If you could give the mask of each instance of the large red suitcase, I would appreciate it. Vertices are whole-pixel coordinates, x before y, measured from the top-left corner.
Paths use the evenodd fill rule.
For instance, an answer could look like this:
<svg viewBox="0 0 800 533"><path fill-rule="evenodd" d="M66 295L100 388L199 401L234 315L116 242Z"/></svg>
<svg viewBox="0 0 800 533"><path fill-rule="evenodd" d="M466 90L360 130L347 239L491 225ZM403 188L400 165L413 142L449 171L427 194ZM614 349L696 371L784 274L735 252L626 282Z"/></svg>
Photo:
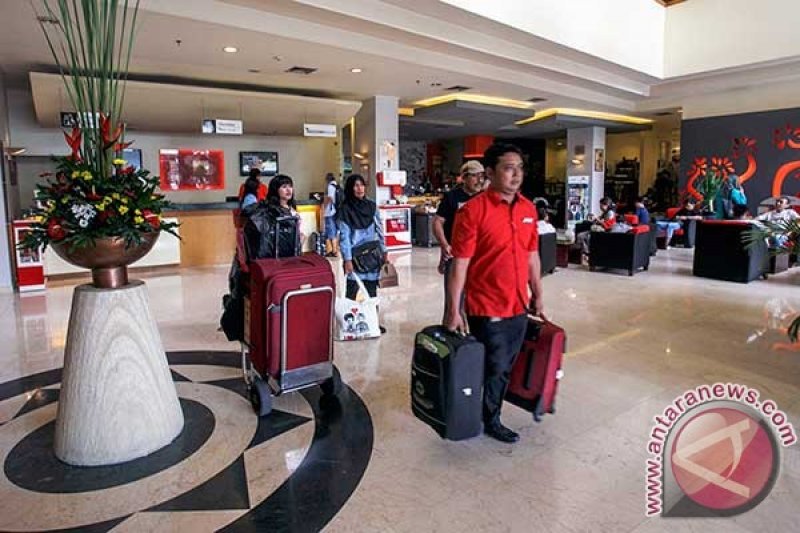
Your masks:
<svg viewBox="0 0 800 533"><path fill-rule="evenodd" d="M334 275L329 262L318 254L309 254L304 256L276 259L260 259L250 263L250 293L245 305L245 343L249 349L249 357L253 367L276 395L331 379L333 372L332 320L335 295Z"/></svg>
<svg viewBox="0 0 800 533"><path fill-rule="evenodd" d="M557 393L558 383L563 374L561 367L564 352L566 348L566 334L562 328L546 320L542 320L531 317L529 321L524 345L512 368L510 380L505 399L511 403L532 413L535 421L540 422L542 414L555 412L554 402Z"/></svg>

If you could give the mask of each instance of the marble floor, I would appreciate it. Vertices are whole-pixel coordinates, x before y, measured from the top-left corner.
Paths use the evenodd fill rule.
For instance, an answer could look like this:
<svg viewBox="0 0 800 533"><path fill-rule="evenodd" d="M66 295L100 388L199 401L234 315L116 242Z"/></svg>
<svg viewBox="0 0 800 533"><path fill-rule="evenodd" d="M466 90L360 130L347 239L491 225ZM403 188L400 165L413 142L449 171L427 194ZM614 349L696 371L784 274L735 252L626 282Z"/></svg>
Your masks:
<svg viewBox="0 0 800 533"><path fill-rule="evenodd" d="M69 282L32 295L0 294L0 455L5 462L0 487L0 530L167 531L235 530L361 532L528 532L797 531L800 490L800 453L796 445L782 450L781 470L771 494L753 510L735 517L710 519L645 518L646 445L655 416L686 389L722 381L745 384L774 400L796 426L800 423L800 345L790 345L784 327L800 309L800 268L745 285L692 277L692 250L659 251L648 270L633 277L572 266L544 278L546 314L568 332L568 349L555 414L536 424L528 413L506 403L503 421L522 435L521 442L511 446L482 437L460 442L445 442L411 414L409 406L409 365L414 333L441 317L441 279L436 272L438 250L417 249L395 257L402 286L381 292L386 335L379 340L336 344L336 363L348 387L333 414L320 409L318 391L285 395L277 404L278 416L260 423L242 397L235 349L217 330L221 297L226 291L226 266L143 276L187 419L192 421L179 451L166 453L160 467L125 468L89 476L68 472L47 457L48 428L52 426L72 291ZM31 476L25 465L43 470Z"/></svg>

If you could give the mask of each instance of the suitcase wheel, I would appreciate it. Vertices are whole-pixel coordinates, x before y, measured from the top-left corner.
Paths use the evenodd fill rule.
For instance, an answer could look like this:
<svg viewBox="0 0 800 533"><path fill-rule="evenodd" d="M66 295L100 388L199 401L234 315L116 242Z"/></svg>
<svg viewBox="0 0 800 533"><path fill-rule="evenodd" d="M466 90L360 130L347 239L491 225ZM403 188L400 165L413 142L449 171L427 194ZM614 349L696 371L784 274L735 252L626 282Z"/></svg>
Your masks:
<svg viewBox="0 0 800 533"><path fill-rule="evenodd" d="M249 388L249 398L252 406L256 414L260 417L268 415L272 409L272 395L266 382L258 376L253 381Z"/></svg>
<svg viewBox="0 0 800 533"><path fill-rule="evenodd" d="M333 373L332 377L324 381L320 385L322 392L325 396L338 396L342 390L343 386L340 373L334 365L333 369Z"/></svg>

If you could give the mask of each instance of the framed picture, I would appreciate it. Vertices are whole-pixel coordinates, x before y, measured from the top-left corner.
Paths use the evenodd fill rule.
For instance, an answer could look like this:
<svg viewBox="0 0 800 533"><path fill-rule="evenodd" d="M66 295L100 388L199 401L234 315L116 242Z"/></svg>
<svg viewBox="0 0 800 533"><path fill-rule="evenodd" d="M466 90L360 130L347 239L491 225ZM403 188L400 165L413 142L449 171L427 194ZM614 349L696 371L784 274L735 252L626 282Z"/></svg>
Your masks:
<svg viewBox="0 0 800 533"><path fill-rule="evenodd" d="M251 152L240 152L240 176L248 176L251 168L260 168L262 176L273 176L277 174L279 169L278 160L278 152L268 151L255 151Z"/></svg>
<svg viewBox="0 0 800 533"><path fill-rule="evenodd" d="M594 149L594 172L605 172L605 164L604 149Z"/></svg>
<svg viewBox="0 0 800 533"><path fill-rule="evenodd" d="M224 152L220 150L166 149L162 149L159 154L160 188L166 191L209 190L221 190L225 188Z"/></svg>

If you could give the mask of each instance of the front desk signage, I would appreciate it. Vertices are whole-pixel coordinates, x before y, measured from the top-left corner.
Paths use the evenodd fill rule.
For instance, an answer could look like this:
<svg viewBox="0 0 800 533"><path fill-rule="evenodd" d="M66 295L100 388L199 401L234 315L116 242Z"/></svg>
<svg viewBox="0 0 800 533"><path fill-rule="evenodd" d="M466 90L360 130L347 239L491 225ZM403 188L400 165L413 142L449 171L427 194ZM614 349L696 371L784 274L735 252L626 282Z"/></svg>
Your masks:
<svg viewBox="0 0 800 533"><path fill-rule="evenodd" d="M337 135L336 125L322 124L316 124L304 123L304 137L336 137Z"/></svg>
<svg viewBox="0 0 800 533"><path fill-rule="evenodd" d="M84 113L84 116L81 118L78 112L60 112L60 122L62 128L79 128L77 127L94 129L99 121L99 113Z"/></svg>
<svg viewBox="0 0 800 533"><path fill-rule="evenodd" d="M241 120L221 119L204 119L202 123L202 133L207 134L234 135L243 135L243 123Z"/></svg>

